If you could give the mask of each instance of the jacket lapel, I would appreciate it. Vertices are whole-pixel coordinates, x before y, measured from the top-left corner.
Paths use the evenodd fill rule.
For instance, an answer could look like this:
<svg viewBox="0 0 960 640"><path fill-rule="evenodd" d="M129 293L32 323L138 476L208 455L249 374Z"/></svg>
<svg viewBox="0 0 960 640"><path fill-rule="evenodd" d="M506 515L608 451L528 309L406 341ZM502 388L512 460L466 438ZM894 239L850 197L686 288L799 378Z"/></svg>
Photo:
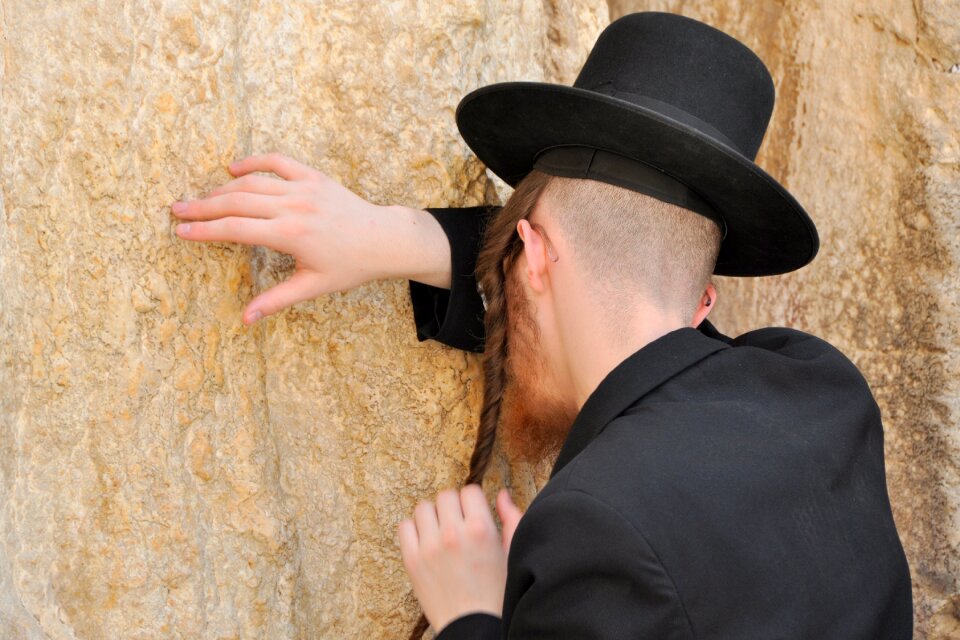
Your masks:
<svg viewBox="0 0 960 640"><path fill-rule="evenodd" d="M577 416L551 472L551 478L585 448L609 423L644 396L668 380L712 354L729 347L725 342L692 328L686 327L671 332L646 345L618 365L605 377L586 401Z"/></svg>

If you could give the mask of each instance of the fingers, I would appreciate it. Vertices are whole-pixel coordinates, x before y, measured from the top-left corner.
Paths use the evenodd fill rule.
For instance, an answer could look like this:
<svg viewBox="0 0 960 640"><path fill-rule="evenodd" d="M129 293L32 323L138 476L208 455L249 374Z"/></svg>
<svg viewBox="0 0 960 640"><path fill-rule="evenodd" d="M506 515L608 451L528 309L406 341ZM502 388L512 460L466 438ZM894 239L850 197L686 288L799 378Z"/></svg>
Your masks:
<svg viewBox="0 0 960 640"><path fill-rule="evenodd" d="M424 500L415 507L413 521L403 520L399 526L401 554L416 596L428 620L435 630L444 629L449 622L471 612L482 612L497 615L503 610L507 565L496 528L472 516L464 517L462 507L465 497L468 509L476 509L479 487L473 486L466 491L444 490L438 495L435 508L433 503Z"/></svg>
<svg viewBox="0 0 960 640"><path fill-rule="evenodd" d="M504 551L508 553L512 539L523 513L513 502L507 490L502 488L497 497L496 504L498 514L503 525L502 535L502 539Z"/></svg>
<svg viewBox="0 0 960 640"><path fill-rule="evenodd" d="M416 524L410 519L406 519L400 522L398 530L401 556L403 561L409 570L412 567L419 547L419 541Z"/></svg>
<svg viewBox="0 0 960 640"><path fill-rule="evenodd" d="M426 501L421 501L414 510L414 519L420 544L424 546L428 546L439 537L439 525L436 511L432 502Z"/></svg>
<svg viewBox="0 0 960 640"><path fill-rule="evenodd" d="M471 484L462 488L460 495L460 499L463 511L464 517L468 519L475 519L487 522L492 526L494 525L492 514L488 505L486 497L481 488L478 484Z"/></svg>
<svg viewBox="0 0 960 640"><path fill-rule="evenodd" d="M208 197L230 192L243 192L258 193L266 195L283 195L289 191L289 187L287 182L273 177L252 174L250 175L244 175L214 189L207 194Z"/></svg>
<svg viewBox="0 0 960 640"><path fill-rule="evenodd" d="M274 314L292 305L315 297L323 292L318 289L315 274L299 271L293 274L289 279L274 286L253 299L248 305L243 314L243 323L249 325L264 317Z"/></svg>
<svg viewBox="0 0 960 640"><path fill-rule="evenodd" d="M233 163L229 167L229 171L234 175L239 176L258 171L272 172L288 180L296 180L308 177L317 171L281 153L266 153L268 154L252 155Z"/></svg>
<svg viewBox="0 0 960 640"><path fill-rule="evenodd" d="M228 216L238 216L252 218L273 218L279 215L283 199L276 196L242 192L230 192L220 195L212 196L202 199L178 203L174 210L174 214L181 219L192 220L211 220Z"/></svg>
<svg viewBox="0 0 960 640"><path fill-rule="evenodd" d="M433 503L426 501L421 503L415 508L414 519L421 544L425 541L438 541L448 548L456 546L466 524L468 531L480 537L496 534L496 528L483 491L477 484L465 486L460 492L450 489L438 493L435 509Z"/></svg>
<svg viewBox="0 0 960 640"><path fill-rule="evenodd" d="M460 500L458 492L451 490L446 490L439 493L437 500L436 506L440 528L455 526L463 520L463 514L461 510Z"/></svg>
<svg viewBox="0 0 960 640"><path fill-rule="evenodd" d="M220 219L182 224L176 226L176 232L179 237L189 240L207 242L232 242L251 245L263 245L279 251L291 253L291 238L280 234L276 228L273 220L229 216Z"/></svg>
<svg viewBox="0 0 960 640"><path fill-rule="evenodd" d="M453 490L446 490L439 494L437 500L437 510L441 543L448 549L458 549L463 527L463 514L461 510L459 494Z"/></svg>

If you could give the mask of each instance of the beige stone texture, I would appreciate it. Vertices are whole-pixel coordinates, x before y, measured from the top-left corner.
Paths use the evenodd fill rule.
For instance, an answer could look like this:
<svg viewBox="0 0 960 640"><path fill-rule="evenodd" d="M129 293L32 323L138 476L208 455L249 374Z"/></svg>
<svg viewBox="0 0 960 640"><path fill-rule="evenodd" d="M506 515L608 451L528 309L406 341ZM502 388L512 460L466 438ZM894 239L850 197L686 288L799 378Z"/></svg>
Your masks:
<svg viewBox="0 0 960 640"><path fill-rule="evenodd" d="M395 638L406 632L417 612L396 548L396 525L419 501L461 481L472 444L480 395L477 359L436 343L417 343L405 282L383 282L299 305L250 329L241 324L241 310L254 294L290 274L289 259L259 248L188 243L175 238L171 202L200 196L231 178L224 166L253 152L280 151L316 167L373 202L430 206L479 204L505 195L457 135L453 112L462 94L491 82L526 79L570 83L609 14L602 0L394 0L370 3L329 0L0 0L0 408L0 638L17 640L86 639ZM530 475L513 479L524 500L536 489Z"/></svg>
<svg viewBox="0 0 960 640"><path fill-rule="evenodd" d="M722 279L715 321L721 329L732 335L765 325L787 325L809 331L832 341L853 359L871 384L884 415L887 482L896 522L911 566L917 638L960 638L960 259L960 4L954 0L834 0L697 0L613 0L610 19L635 10L676 11L705 21L743 40L765 61L776 80L777 104L757 162L792 191L817 223L823 246L813 264L792 275L749 280Z"/></svg>
<svg viewBox="0 0 960 640"><path fill-rule="evenodd" d="M197 245L176 239L169 203L199 196L229 179L225 164L251 153L278 150L321 169L372 202L432 206L501 201L510 191L486 172L458 137L452 114L461 95L486 83L521 79L571 83L609 14L601 0L404 0L344 3L333 0L0 0L0 633L2 639L309 638L382 638L401 636L417 614L395 546L395 526L417 503L464 477L481 391L477 357L415 339L405 282L381 283L303 303L250 329L239 316L251 296L290 274L290 260L267 250L231 245ZM669 10L705 20L743 40L764 58L777 82L778 102L758 161L805 204L821 230L822 250L815 263L793 275L755 280L723 279L716 323L729 334L771 324L794 326L823 336L850 354L872 385L885 416L888 488L914 580L917 639L960 638L960 112L960 4L955 0L611 0L610 18L635 10ZM509 482L525 503L542 483L545 469L512 471L500 457L489 486Z"/></svg>

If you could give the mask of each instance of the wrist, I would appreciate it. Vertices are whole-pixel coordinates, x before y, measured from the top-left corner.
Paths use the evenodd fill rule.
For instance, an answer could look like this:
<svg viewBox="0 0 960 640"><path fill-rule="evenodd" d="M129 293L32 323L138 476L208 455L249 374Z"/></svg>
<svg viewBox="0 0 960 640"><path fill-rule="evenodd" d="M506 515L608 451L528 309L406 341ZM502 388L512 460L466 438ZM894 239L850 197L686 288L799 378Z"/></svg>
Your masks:
<svg viewBox="0 0 960 640"><path fill-rule="evenodd" d="M395 258L388 267L390 277L409 279L437 287L449 289L451 285L451 252L448 238L439 223L429 212L400 205L388 205L382 207L389 231L385 234L384 239L388 244L385 255Z"/></svg>

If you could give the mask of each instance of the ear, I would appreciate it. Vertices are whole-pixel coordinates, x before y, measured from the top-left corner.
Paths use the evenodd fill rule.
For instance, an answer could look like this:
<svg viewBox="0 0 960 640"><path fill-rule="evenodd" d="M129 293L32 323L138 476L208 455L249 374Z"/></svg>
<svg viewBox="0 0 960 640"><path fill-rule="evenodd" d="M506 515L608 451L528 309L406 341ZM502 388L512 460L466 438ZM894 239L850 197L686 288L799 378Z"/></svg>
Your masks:
<svg viewBox="0 0 960 640"><path fill-rule="evenodd" d="M691 322L691 326L694 328L698 327L707 316L716 304L717 298L717 293L713 283L708 283L701 297L697 308Z"/></svg>
<svg viewBox="0 0 960 640"><path fill-rule="evenodd" d="M539 232L534 229L526 219L521 219L517 226L517 231L524 244L523 254L525 259L523 266L528 284L535 293L542 293L546 291L547 285L546 274L547 276L548 251L545 239Z"/></svg>

